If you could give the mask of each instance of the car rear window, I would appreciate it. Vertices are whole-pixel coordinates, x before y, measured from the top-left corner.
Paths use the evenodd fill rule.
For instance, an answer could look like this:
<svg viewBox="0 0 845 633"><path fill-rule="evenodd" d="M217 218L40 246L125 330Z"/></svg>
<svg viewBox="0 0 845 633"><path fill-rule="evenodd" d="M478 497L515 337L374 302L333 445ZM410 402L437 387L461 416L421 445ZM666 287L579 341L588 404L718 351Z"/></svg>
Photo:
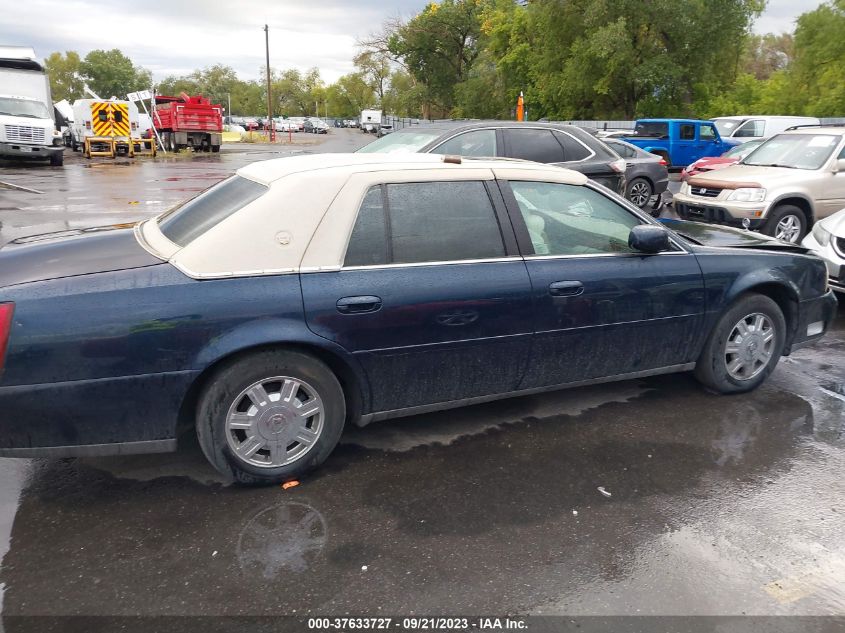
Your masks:
<svg viewBox="0 0 845 633"><path fill-rule="evenodd" d="M162 215L158 221L159 230L172 242L183 247L222 221L261 196L267 191L268 187L239 176L233 176L209 188L202 193Z"/></svg>

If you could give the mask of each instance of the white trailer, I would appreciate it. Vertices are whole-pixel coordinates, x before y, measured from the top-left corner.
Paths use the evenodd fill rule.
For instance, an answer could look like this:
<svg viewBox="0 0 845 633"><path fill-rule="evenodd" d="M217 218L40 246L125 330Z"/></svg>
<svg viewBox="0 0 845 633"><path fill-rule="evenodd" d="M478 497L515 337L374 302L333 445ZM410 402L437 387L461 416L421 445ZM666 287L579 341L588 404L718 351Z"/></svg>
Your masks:
<svg viewBox="0 0 845 633"><path fill-rule="evenodd" d="M61 133L56 130L52 101L48 79L32 48L13 46L0 46L0 158L20 158L49 160L51 165L62 166L64 146Z"/></svg>
<svg viewBox="0 0 845 633"><path fill-rule="evenodd" d="M377 134L382 123L382 110L362 110L360 117L360 127L363 133L371 132Z"/></svg>

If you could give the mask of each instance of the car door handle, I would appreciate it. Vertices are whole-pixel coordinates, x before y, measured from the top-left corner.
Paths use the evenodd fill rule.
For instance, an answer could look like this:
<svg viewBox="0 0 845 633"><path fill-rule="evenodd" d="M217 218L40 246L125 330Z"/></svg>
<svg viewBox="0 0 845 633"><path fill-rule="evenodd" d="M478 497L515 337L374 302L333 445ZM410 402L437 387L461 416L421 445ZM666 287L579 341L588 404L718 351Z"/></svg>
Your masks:
<svg viewBox="0 0 845 633"><path fill-rule="evenodd" d="M583 284L579 281L558 281L550 284L549 289L549 293L553 296L577 296L583 293L584 289Z"/></svg>
<svg viewBox="0 0 845 633"><path fill-rule="evenodd" d="M352 314L374 312L379 310L382 305L382 299L377 296L351 296L338 299L336 303L337 310L341 313L346 314Z"/></svg>

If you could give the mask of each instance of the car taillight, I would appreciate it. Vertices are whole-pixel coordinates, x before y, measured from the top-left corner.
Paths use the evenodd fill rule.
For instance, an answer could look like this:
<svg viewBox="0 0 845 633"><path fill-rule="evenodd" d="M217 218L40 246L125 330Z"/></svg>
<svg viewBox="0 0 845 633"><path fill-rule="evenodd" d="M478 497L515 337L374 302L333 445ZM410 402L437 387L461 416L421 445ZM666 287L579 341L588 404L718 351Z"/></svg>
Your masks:
<svg viewBox="0 0 845 633"><path fill-rule="evenodd" d="M659 163L661 166L665 166L667 165L667 161L664 159L660 159Z"/></svg>
<svg viewBox="0 0 845 633"><path fill-rule="evenodd" d="M14 311L15 303L0 303L0 370L2 370L11 330L12 318Z"/></svg>
<svg viewBox="0 0 845 633"><path fill-rule="evenodd" d="M610 167L618 173L624 173L626 170L626 162L622 159L621 159L610 162Z"/></svg>

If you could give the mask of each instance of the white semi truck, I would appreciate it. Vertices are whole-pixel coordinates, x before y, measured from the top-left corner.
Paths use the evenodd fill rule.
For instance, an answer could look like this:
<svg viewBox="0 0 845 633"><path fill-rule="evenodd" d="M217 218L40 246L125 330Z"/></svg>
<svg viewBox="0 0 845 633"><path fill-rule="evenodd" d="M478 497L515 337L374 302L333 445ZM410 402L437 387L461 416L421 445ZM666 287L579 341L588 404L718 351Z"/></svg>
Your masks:
<svg viewBox="0 0 845 633"><path fill-rule="evenodd" d="M49 160L50 165L62 166L64 146L61 133L57 132L48 78L32 47L0 46L0 158Z"/></svg>

